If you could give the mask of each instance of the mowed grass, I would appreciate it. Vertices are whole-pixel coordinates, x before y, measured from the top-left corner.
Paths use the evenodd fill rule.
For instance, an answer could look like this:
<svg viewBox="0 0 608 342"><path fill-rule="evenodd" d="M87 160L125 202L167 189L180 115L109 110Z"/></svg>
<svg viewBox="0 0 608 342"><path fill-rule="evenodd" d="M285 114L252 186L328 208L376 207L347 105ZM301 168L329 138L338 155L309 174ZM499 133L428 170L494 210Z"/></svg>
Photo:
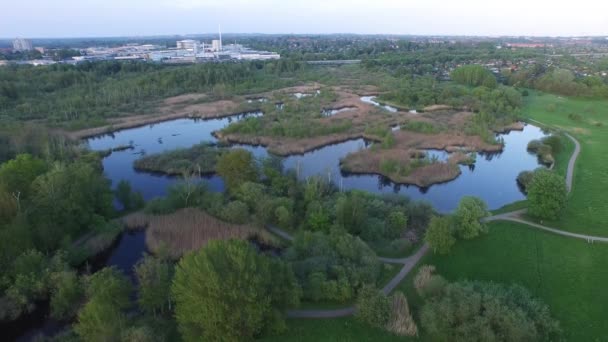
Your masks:
<svg viewBox="0 0 608 342"><path fill-rule="evenodd" d="M544 224L568 231L601 236L608 236L608 202L607 198L608 186L608 100L599 100L568 98L554 95L531 92L530 96L526 97L523 112L523 116L561 129L568 132L581 143L581 153L577 161L574 174L574 185L568 203L559 220L549 222L545 220ZM558 160L558 167L561 174L568 163Z"/></svg>
<svg viewBox="0 0 608 342"><path fill-rule="evenodd" d="M377 341L381 342L386 341L418 341L397 336L377 328L373 328L368 325L361 323L351 316L346 318L326 319L291 319L287 320L288 331L284 334L275 336L268 336L259 340L264 341L282 341L308 341L312 342L325 341Z"/></svg>
<svg viewBox="0 0 608 342"><path fill-rule="evenodd" d="M589 244L585 241L563 237L516 223L500 221L491 223L488 235L469 241L459 241L449 255L441 256L430 253L417 265L431 264L437 266L437 272L451 281L467 279L493 281L503 283L517 283L525 287L548 304L554 317L560 321L566 339L570 341L589 341L604 340L608 334L608 292L605 286L608 282L608 269L605 264L608 259L608 244ZM402 282L399 289L405 292L413 311L417 314L423 301L413 291L412 282L416 269Z"/></svg>

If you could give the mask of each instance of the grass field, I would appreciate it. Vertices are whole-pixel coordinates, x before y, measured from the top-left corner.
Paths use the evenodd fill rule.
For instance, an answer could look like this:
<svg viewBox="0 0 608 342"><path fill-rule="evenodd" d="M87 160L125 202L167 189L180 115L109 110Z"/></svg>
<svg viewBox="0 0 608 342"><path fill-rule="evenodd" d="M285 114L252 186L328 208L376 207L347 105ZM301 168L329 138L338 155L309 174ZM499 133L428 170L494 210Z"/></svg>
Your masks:
<svg viewBox="0 0 608 342"><path fill-rule="evenodd" d="M417 265L433 264L444 277L451 281L467 279L521 284L549 305L552 313L561 323L567 341L602 341L608 334L608 293L604 286L608 281L608 269L604 266L608 257L608 244L589 244L583 241L560 236L512 222L491 222L489 234L471 241L459 241L448 257L429 254ZM576 164L573 189L567 205L559 220L542 223L561 229L580 233L608 236L608 203L605 199L604 190L608 190L608 162L604 159L608 154L608 100L571 99L553 95L532 92L525 100L523 117L533 119L568 132L581 143L581 153ZM391 341L399 338L379 329L374 329L357 322L353 317L327 320L288 320L289 336L276 336L267 341ZM413 270L397 288L405 293L416 320L423 300L413 291L412 280L417 270ZM565 176L568 162L575 145L568 139L562 152L556 156L556 171ZM511 204L494 212L499 213L523 208L527 204L523 201ZM428 340L423 331L418 341Z"/></svg>
<svg viewBox="0 0 608 342"><path fill-rule="evenodd" d="M419 341L416 339L407 339L390 334L380 329L374 328L359 322L355 318L322 319L292 319L287 321L289 331L283 335L265 337L260 341L308 341L312 342L329 341L377 341L381 342L386 341Z"/></svg>
<svg viewBox="0 0 608 342"><path fill-rule="evenodd" d="M522 284L551 307L551 312L561 322L567 341L593 341L608 336L608 295L604 285L608 282L608 270L605 266L605 262L608 258L608 246L604 244L592 244L547 233L527 226L509 222L495 222L490 225L489 234L475 240L458 242L449 256L443 256L428 254L418 265L429 264L435 265L439 274L451 281L470 279ZM406 294L414 312L420 307L421 301L412 289L412 276L408 276L399 287Z"/></svg>
<svg viewBox="0 0 608 342"><path fill-rule="evenodd" d="M526 98L523 113L524 117L540 121L546 124L560 128L574 136L581 143L581 153L577 162L574 175L574 185L567 206L559 220L552 222L545 221L544 224L561 229L576 232L604 236L608 236L608 202L605 198L608 187L608 162L605 158L608 154L608 100L596 100L567 98L554 95L531 92L530 96ZM562 168L564 163L559 163Z"/></svg>

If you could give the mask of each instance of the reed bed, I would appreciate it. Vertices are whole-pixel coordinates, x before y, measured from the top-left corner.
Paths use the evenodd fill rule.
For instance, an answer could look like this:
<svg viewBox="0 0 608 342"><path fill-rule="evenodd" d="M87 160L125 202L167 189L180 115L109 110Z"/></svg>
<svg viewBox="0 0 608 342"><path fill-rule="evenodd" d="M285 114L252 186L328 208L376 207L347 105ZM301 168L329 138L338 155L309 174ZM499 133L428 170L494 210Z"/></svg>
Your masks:
<svg viewBox="0 0 608 342"><path fill-rule="evenodd" d="M147 229L146 240L147 248L154 253L161 251L168 253L170 257L177 259L187 252L204 247L210 240L227 239L246 239L255 238L264 244L276 245L276 241L273 236L264 230L247 225L237 225L222 221L196 208L185 208L168 215L150 215L139 212L128 215L122 219L127 229Z"/></svg>

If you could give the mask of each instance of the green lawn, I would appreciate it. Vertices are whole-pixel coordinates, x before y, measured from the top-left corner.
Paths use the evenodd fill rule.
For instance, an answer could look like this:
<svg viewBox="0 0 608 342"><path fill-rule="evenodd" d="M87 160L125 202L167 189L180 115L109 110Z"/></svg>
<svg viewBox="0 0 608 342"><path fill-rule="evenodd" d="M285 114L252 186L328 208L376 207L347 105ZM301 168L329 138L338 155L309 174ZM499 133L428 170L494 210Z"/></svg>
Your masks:
<svg viewBox="0 0 608 342"><path fill-rule="evenodd" d="M373 328L365 324L359 323L355 318L338 318L336 319L293 319L286 321L289 329L285 334L276 336L265 337L260 341L310 341L312 342L325 341L407 341L407 339L390 334L380 329Z"/></svg>
<svg viewBox="0 0 608 342"><path fill-rule="evenodd" d="M608 283L608 269L605 264L608 259L608 246L604 244L589 244L583 241L551 234L527 226L509 222L495 222L490 225L489 235L470 241L459 241L449 256L442 256L428 254L418 266L425 264L435 265L439 273L451 281L466 279L484 280L505 283L518 283L524 286L550 306L552 313L561 323L567 340L576 341L589 341L600 340L608 335L608 293L604 284ZM421 301L412 289L412 277L408 276L399 287L406 294L414 312L420 307Z"/></svg>
<svg viewBox="0 0 608 342"><path fill-rule="evenodd" d="M523 113L523 117L534 119L552 126L565 130L579 140L582 150L576 165L574 177L574 187L567 206L559 220L552 222L543 222L547 225L570 231L604 236L608 236L608 202L605 197L608 190L608 125L608 100L579 99L562 97L554 95L533 92L526 98ZM566 166L567 161L558 163L560 169Z"/></svg>

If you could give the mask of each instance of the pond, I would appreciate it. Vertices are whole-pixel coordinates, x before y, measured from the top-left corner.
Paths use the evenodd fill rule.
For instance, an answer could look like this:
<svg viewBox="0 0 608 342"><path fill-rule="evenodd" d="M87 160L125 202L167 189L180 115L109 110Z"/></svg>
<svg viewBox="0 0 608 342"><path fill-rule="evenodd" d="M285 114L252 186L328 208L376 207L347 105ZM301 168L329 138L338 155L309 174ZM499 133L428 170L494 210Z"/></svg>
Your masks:
<svg viewBox="0 0 608 342"><path fill-rule="evenodd" d="M524 198L516 183L516 177L522 170L532 170L540 166L536 156L527 153L527 145L530 140L541 138L545 135L541 129L532 125L526 125L523 130L498 135L505 141L504 152L478 155L474 166L460 166L462 173L456 180L426 188L396 184L380 175L349 175L340 171L339 162L347 154L368 148L371 144L363 139L355 139L323 147L307 153L284 158L284 167L296 170L299 178L304 179L316 174L331 180L342 190L358 189L376 193L396 193L406 195L413 199L429 201L439 212L448 212L454 209L462 196L471 195L480 197L493 209ZM179 119L125 130L88 139L87 144L91 149L100 151L123 145L134 145L134 149L114 152L103 160L104 171L114 186L122 179L130 181L134 189L142 192L146 199L165 195L168 186L178 181L177 178L137 172L133 169L133 162L143 154L154 153L191 146L203 142L217 142L211 133L245 117L263 115L258 112L217 119ZM124 232L110 249L90 262L92 272L107 266L115 266L134 280L133 267L145 252L145 231ZM0 326L4 337L10 340L28 341L41 332L52 336L68 324L48 319L48 303L41 303L39 309L6 327ZM224 184L220 176L205 177L211 191L224 191ZM233 147L248 149L257 157L269 156L265 147L234 144ZM428 157L444 161L450 156L447 152L440 150L426 150ZM281 253L270 249L269 253ZM258 246L261 251L265 246Z"/></svg>
<svg viewBox="0 0 608 342"><path fill-rule="evenodd" d="M462 174L453 181L424 188L411 185L395 184L385 177L377 175L351 175L340 172L339 161L348 154L368 147L369 144L362 139L356 139L323 147L301 155L294 155L284 158L285 168L295 168L301 180L314 175L326 176L343 190L359 189L375 193L397 193L406 195L413 199L425 200L429 202L440 212L448 212L454 209L462 196L470 195L482 198L492 210L525 198L516 184L516 177L521 171L534 169L540 166L536 157L526 152L527 143L531 140L541 138L545 135L541 129L532 125L526 125L523 130L497 135L505 141L504 151L500 153L478 154L475 166L460 166ZM115 186L122 179L128 180L136 190L141 191L146 199L165 195L167 187L178 180L173 177L137 172L133 169L133 162L141 156L137 152L156 153L182 147L187 147L206 141L217 142L211 133L248 115L239 115L234 117L204 120L181 119L120 131L113 134L92 138L87 141L92 150L101 150L132 143L136 149L114 152L102 161L106 175ZM214 175L205 177L211 191L223 191L224 185L220 177ZM259 146L233 145L250 151L257 157L264 157L268 155L266 148ZM442 151L429 151L430 155L445 161L447 154ZM260 112L249 115L261 115Z"/></svg>
<svg viewBox="0 0 608 342"><path fill-rule="evenodd" d="M361 101L384 109L390 112L394 113L399 111L399 109L395 107L387 105L380 104L380 103L376 101L377 96L361 96Z"/></svg>

